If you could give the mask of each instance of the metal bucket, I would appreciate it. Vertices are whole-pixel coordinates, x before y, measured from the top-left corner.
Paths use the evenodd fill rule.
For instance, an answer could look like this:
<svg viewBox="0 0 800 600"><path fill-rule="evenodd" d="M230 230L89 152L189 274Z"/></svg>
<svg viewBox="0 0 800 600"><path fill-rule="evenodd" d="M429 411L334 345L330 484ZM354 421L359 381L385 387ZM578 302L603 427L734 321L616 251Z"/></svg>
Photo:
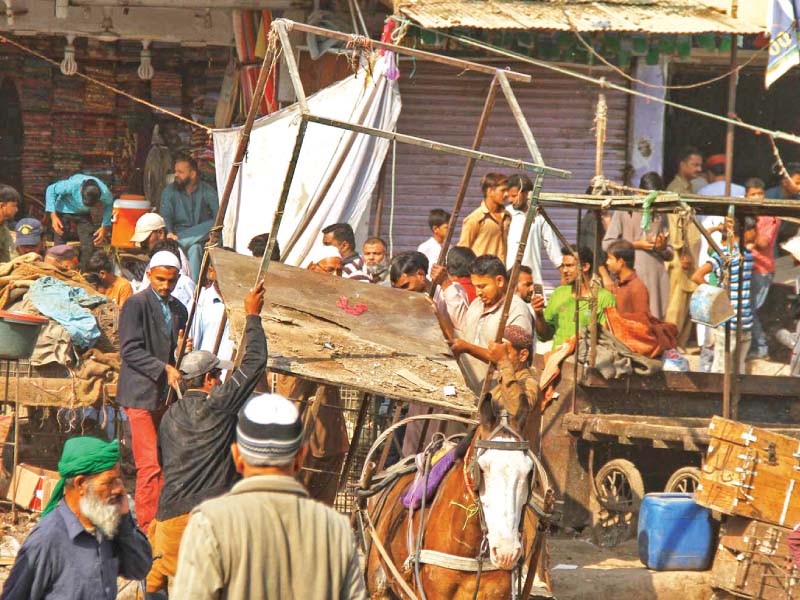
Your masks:
<svg viewBox="0 0 800 600"><path fill-rule="evenodd" d="M725 289L705 284L700 284L692 295L690 303L690 316L693 321L706 326L712 327L716 327L735 316L735 312L730 299Z"/></svg>
<svg viewBox="0 0 800 600"><path fill-rule="evenodd" d="M0 311L0 359L15 360L29 358L36 344L41 327L48 322L47 318L29 314L6 311Z"/></svg>

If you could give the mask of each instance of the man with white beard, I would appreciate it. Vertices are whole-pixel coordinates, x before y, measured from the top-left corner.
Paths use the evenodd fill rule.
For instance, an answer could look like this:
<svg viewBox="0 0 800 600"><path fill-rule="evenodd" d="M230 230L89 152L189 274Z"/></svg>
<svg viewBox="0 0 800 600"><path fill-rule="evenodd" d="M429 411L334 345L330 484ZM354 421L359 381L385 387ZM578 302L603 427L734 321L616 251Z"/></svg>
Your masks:
<svg viewBox="0 0 800 600"><path fill-rule="evenodd" d="M4 600L113 600L117 595L117 576L138 580L146 576L151 566L151 547L146 537L138 528L130 513L127 494L120 473L118 440L107 443L91 436L67 439L57 468L61 477L39 522L22 545L0 598Z"/></svg>

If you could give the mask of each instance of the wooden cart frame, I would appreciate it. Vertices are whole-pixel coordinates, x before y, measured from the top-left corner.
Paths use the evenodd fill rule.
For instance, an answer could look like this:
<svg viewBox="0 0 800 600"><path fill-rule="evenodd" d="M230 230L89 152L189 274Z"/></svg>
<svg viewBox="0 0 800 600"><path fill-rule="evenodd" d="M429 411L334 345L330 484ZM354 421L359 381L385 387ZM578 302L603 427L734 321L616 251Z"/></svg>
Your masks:
<svg viewBox="0 0 800 600"><path fill-rule="evenodd" d="M643 493L657 491L693 491L709 440L707 426L711 417L718 414L800 438L800 378L738 374L736 367L739 363L735 352L726 352L726 371L722 374L695 372L665 372L649 377L632 375L616 380L606 380L594 368L597 322L592 321L589 360L583 365L569 358L563 366L555 400L544 414L542 452L559 497L563 499L561 526L579 529L593 525L597 541L611 546L631 533ZM732 205L741 229L745 216L769 215L790 216L797 213L792 201L768 200L757 203L740 198L708 197L663 193L651 204L650 211L666 213L690 210L693 221L713 247L717 248L695 216L695 211L724 216ZM577 211L592 210L600 223L600 210L643 210L643 196L563 196L542 194L541 203L573 206ZM596 236L595 257L599 256L600 236Z"/></svg>

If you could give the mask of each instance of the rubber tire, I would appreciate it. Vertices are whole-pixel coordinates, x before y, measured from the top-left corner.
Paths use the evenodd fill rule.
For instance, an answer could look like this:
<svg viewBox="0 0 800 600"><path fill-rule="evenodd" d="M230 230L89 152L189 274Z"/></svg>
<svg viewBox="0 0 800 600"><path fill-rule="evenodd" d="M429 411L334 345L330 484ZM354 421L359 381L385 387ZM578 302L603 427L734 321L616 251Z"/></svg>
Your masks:
<svg viewBox="0 0 800 600"><path fill-rule="evenodd" d="M638 513L645 492L644 485L640 472L632 462L626 459L613 459L602 466L595 475L595 481L597 489L601 489L603 481L610 472L615 470L621 472L626 478L633 497L632 500L631 512ZM597 498L598 503L602 506L602 502Z"/></svg>
<svg viewBox="0 0 800 600"><path fill-rule="evenodd" d="M701 476L701 471L698 467L686 466L678 469L671 475L665 486L664 492L669 493L681 493L681 491L676 489L675 488L679 481L688 477L691 477L696 480L698 484Z"/></svg>

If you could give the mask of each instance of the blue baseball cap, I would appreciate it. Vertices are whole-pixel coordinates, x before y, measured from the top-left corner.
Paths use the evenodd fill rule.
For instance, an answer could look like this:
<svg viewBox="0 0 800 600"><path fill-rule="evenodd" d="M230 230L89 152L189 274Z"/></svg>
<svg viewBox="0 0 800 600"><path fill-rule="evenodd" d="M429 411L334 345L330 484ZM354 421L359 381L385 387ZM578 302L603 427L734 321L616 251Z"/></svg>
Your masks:
<svg viewBox="0 0 800 600"><path fill-rule="evenodd" d="M43 231L41 223L37 220L32 218L24 218L18 221L15 229L16 235L16 246L31 246L39 244L41 240Z"/></svg>

